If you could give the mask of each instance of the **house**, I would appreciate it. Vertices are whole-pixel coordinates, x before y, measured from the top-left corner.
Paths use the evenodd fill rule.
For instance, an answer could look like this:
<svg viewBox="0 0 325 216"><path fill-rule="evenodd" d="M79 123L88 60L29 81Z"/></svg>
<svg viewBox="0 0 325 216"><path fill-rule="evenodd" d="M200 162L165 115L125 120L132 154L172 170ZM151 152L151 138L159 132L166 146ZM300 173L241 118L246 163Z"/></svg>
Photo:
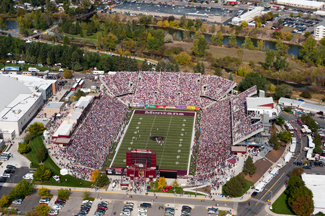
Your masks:
<svg viewBox="0 0 325 216"><path fill-rule="evenodd" d="M314 36L315 40L321 40L325 35L325 20L324 20L318 24L314 27Z"/></svg>

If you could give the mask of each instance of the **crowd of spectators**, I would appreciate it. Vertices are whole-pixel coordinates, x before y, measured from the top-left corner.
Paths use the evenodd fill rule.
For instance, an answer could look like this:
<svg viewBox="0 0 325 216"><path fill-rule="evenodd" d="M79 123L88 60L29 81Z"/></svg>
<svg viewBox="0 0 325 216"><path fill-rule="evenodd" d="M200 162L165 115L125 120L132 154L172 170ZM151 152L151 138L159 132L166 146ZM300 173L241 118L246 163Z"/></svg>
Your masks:
<svg viewBox="0 0 325 216"><path fill-rule="evenodd" d="M191 106L195 106L204 107L218 100L235 86L235 82L217 76L203 75L196 73L186 73L164 72L155 72L145 71L143 72L118 72L115 74L104 76L101 78L107 87L110 93L117 96L129 93L128 98L124 97L122 99L125 103L144 104L168 105Z"/></svg>
<svg viewBox="0 0 325 216"><path fill-rule="evenodd" d="M105 94L103 94L100 99L96 100L94 105L82 125L79 127L74 136L71 145L64 150L64 153L69 160L83 166L95 169L100 169L105 161L106 157L109 152L109 149L119 131L122 127L126 113L128 112L128 107L115 98Z"/></svg>
<svg viewBox="0 0 325 216"><path fill-rule="evenodd" d="M256 131L260 130L258 129L263 129L263 123L260 121L254 124L251 123L251 119L249 115L247 115L246 108L246 98L251 94L255 92L257 92L256 86L253 87L238 95L231 97L231 102L232 120L232 124L233 142L235 142L250 135Z"/></svg>

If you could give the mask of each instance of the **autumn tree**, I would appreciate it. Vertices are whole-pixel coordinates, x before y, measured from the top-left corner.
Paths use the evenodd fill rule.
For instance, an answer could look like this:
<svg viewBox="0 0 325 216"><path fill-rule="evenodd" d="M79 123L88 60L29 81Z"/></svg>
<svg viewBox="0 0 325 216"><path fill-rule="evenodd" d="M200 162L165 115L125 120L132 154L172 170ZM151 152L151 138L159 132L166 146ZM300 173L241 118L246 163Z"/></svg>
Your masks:
<svg viewBox="0 0 325 216"><path fill-rule="evenodd" d="M98 177L100 173L100 171L96 169L96 170L92 172L91 177L91 181L94 182L95 182Z"/></svg>
<svg viewBox="0 0 325 216"><path fill-rule="evenodd" d="M314 209L314 203L312 197L308 195L304 195L306 196L302 196L298 198L297 199L297 200L293 202L291 207L293 211L296 215L309 216L313 213Z"/></svg>
<svg viewBox="0 0 325 216"><path fill-rule="evenodd" d="M43 187L39 189L37 193L39 196L45 196L49 195L49 192L48 188L45 188Z"/></svg>
<svg viewBox="0 0 325 216"><path fill-rule="evenodd" d="M38 167L34 173L33 176L36 181L44 181L49 179L52 175L52 173L50 169L48 169L45 165L41 165L43 166Z"/></svg>
<svg viewBox="0 0 325 216"><path fill-rule="evenodd" d="M166 177L159 177L158 180L158 189L161 189L167 186L167 182L165 178Z"/></svg>
<svg viewBox="0 0 325 216"><path fill-rule="evenodd" d="M58 190L58 198L65 199L65 200L69 199L70 191L67 189L62 189L62 188Z"/></svg>
<svg viewBox="0 0 325 216"><path fill-rule="evenodd" d="M28 127L27 131L35 136L37 136L42 135L46 128L44 127L43 123L36 122L34 123Z"/></svg>
<svg viewBox="0 0 325 216"><path fill-rule="evenodd" d="M185 52L182 52L180 53L174 57L176 62L181 65L186 65L190 64L191 60L191 56Z"/></svg>
<svg viewBox="0 0 325 216"><path fill-rule="evenodd" d="M8 196L10 195L7 195L3 194L0 200L0 207L3 208L8 207L11 203L12 199Z"/></svg>
<svg viewBox="0 0 325 216"><path fill-rule="evenodd" d="M175 187L179 187L179 184L176 179L172 182L172 187L177 188Z"/></svg>
<svg viewBox="0 0 325 216"><path fill-rule="evenodd" d="M48 205L37 205L34 209L35 213L36 212L41 216L47 216L51 209L50 208Z"/></svg>

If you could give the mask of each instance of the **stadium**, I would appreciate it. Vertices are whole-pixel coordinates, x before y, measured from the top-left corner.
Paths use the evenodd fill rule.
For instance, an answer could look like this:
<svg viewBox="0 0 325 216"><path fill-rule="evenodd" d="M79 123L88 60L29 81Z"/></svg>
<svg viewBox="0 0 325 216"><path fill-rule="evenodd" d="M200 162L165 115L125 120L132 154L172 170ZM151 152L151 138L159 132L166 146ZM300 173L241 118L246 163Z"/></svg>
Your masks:
<svg viewBox="0 0 325 216"><path fill-rule="evenodd" d="M252 112L248 113L247 104L247 99L258 93L255 86L239 94L234 89L237 83L217 76L188 73L139 71L141 72L111 72L107 75L101 76L100 80L105 87L105 91L93 104L83 124L76 130L70 146L66 148L65 153L70 161L81 165L84 170L101 169L108 155L113 156L110 160L110 169L127 170L128 176L142 175L147 172L152 173L156 170L167 177L174 176L194 175L201 179L214 173L217 169L225 164L227 159L233 156L232 146L246 144L249 139L254 139L264 133L268 127L263 118L267 115L262 114L260 119ZM266 107L270 104L259 104L254 107ZM148 174L151 179L155 174ZM274 113L267 116L272 117ZM113 150L112 145L116 145Z"/></svg>

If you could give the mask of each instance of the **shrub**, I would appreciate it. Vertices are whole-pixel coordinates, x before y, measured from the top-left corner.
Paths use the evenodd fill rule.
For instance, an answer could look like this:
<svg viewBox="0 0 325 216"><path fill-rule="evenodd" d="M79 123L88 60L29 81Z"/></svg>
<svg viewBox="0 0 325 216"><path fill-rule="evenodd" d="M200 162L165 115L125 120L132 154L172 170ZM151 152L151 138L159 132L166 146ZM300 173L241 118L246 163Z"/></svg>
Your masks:
<svg viewBox="0 0 325 216"><path fill-rule="evenodd" d="M48 196L49 194L48 189L43 187L39 189L37 193L39 194L37 195L44 196Z"/></svg>
<svg viewBox="0 0 325 216"><path fill-rule="evenodd" d="M47 159L48 155L47 149L46 151L44 144L43 146L42 144L38 151L36 156L38 161L39 163L40 161L40 163L45 161Z"/></svg>
<svg viewBox="0 0 325 216"><path fill-rule="evenodd" d="M307 90L303 90L301 94L300 95L301 97L309 99L311 98L311 93Z"/></svg>
<svg viewBox="0 0 325 216"><path fill-rule="evenodd" d="M284 108L284 111L287 112L291 112L292 111L292 107L287 106L287 107Z"/></svg>

